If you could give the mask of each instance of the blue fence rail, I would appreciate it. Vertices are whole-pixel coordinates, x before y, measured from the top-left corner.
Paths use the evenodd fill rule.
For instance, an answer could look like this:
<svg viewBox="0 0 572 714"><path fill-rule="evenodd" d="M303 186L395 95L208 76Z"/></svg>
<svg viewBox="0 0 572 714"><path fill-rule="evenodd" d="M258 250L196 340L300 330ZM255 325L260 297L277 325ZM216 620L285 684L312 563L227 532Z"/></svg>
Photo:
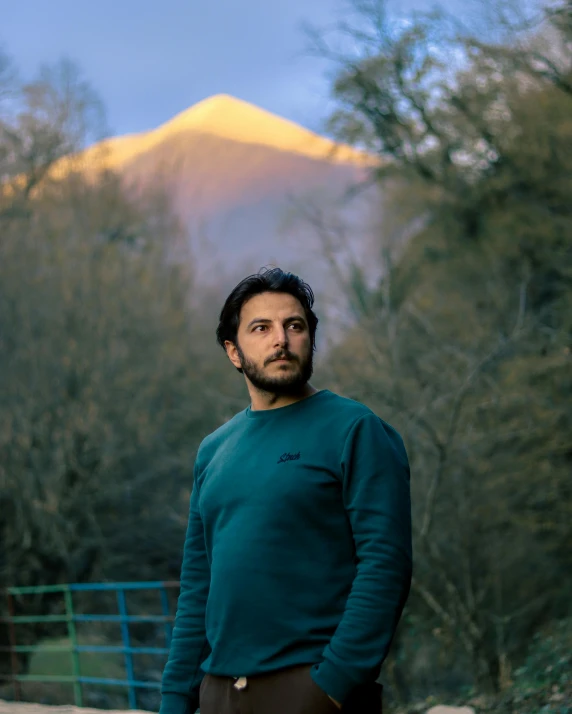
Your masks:
<svg viewBox="0 0 572 714"><path fill-rule="evenodd" d="M170 645L174 615L171 611L168 591L179 589L179 582L158 581L147 582L80 584L28 587L11 587L6 590L8 616L0 617L0 623L7 625L9 645L0 647L0 651L10 653L11 674L0 678L13 682L15 700L21 700L21 683L30 682L68 683L73 686L75 706L83 706L83 684L123 687L127 689L129 709L137 709L137 689L159 689L160 682L135 680L133 656L139 654L167 656ZM34 654L40 652L70 652L72 673L68 676L63 675L21 674L18 670L18 653ZM82 676L79 653L124 654L125 679ZM17 625L34 624L66 623L69 646L44 644L18 645ZM64 613L60 615L49 615L19 616L15 614L15 599L29 595L40 595L61 593L64 603ZM119 623L122 645L79 645L76 624L86 622ZM118 614L91 614L77 613L73 597L75 593L98 591L115 592ZM166 647L138 647L132 645L130 627L134 623L155 623L164 625ZM128 611L126 593L130 591L145 591L158 591L161 609L161 615L131 615Z"/></svg>

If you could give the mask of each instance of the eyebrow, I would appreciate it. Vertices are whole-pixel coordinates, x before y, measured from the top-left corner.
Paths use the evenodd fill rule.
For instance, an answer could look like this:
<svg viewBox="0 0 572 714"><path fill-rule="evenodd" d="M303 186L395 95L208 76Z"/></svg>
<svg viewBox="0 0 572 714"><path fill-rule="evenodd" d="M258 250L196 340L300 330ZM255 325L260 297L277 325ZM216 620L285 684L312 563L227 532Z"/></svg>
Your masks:
<svg viewBox="0 0 572 714"><path fill-rule="evenodd" d="M271 323L272 321L271 319L258 317L250 321L247 326L247 329L254 325L256 323ZM298 315L294 315L285 319L283 323L286 323L298 320L306 324L305 320L302 316Z"/></svg>

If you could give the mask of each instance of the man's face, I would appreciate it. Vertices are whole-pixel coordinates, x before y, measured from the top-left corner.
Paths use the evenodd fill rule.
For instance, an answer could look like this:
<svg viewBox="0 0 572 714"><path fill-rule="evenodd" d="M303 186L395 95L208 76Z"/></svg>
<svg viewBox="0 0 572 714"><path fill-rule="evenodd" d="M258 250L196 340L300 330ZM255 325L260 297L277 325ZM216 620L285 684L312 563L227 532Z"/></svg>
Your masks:
<svg viewBox="0 0 572 714"><path fill-rule="evenodd" d="M236 344L226 342L227 353L235 367L241 367L247 379L259 390L274 394L285 395L297 393L310 379L313 369L313 359L310 333L304 310L300 302L290 294L265 292L253 297L242 306Z"/></svg>

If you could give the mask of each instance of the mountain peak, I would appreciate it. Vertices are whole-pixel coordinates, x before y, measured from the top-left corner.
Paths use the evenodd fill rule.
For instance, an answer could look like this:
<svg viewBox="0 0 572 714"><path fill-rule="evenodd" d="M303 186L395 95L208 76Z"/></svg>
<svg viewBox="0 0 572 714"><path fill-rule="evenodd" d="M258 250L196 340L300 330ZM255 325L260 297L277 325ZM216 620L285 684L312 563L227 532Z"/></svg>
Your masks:
<svg viewBox="0 0 572 714"><path fill-rule="evenodd" d="M192 113L196 115L210 113L217 113L235 109L241 106L248 106L256 108L245 101L228 94L221 93L205 98L192 106L183 113Z"/></svg>
<svg viewBox="0 0 572 714"><path fill-rule="evenodd" d="M293 122L273 114L248 102L226 94L218 94L203 100L176 116L157 130L162 134L169 134L184 131L196 131L243 143L269 146L279 150L304 155L311 158L339 163L365 164L370 162L370 158L348 146L340 145Z"/></svg>
<svg viewBox="0 0 572 714"><path fill-rule="evenodd" d="M139 156L155 148L163 142L185 135L206 135L246 145L266 146L274 150L330 163L366 167L375 164L375 158L346 145L337 143L250 103L227 94L217 94L201 101L182 112L156 129L142 133L113 137L91 147L81 154L85 164L102 162L106 167L115 170L120 170ZM62 173L66 174L68 161L63 160L57 169Z"/></svg>
<svg viewBox="0 0 572 714"><path fill-rule="evenodd" d="M260 114L266 114L271 115L263 110L245 101L226 94L217 94L204 99L177 115L161 127L165 129L195 129L205 131L209 133L229 132L228 125L236 122L236 120L247 121L260 120Z"/></svg>

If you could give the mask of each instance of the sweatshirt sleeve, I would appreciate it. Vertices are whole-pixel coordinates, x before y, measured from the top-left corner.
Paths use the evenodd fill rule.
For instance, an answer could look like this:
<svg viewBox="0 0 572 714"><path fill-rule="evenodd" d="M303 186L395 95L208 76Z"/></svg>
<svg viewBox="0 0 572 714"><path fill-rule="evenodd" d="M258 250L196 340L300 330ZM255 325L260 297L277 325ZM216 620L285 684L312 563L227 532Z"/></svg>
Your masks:
<svg viewBox="0 0 572 714"><path fill-rule="evenodd" d="M194 714L199 706L199 688L204 674L200 666L210 652L205 630L205 611L210 582L210 572L205 545L203 525L198 506L198 488L195 480L190 501L190 512L184 548L180 582L180 592L168 660L164 670L161 687L162 696L160 714Z"/></svg>
<svg viewBox="0 0 572 714"><path fill-rule="evenodd" d="M357 685L377 679L382 663L386 657L410 589L412 573L410 478L408 459L402 439L393 428L371 413L359 418L351 429L344 446L342 456L343 502L352 528L356 558L356 573L341 621L323 653L323 661L313 667L312 675L316 683L333 698L342 703Z"/></svg>

